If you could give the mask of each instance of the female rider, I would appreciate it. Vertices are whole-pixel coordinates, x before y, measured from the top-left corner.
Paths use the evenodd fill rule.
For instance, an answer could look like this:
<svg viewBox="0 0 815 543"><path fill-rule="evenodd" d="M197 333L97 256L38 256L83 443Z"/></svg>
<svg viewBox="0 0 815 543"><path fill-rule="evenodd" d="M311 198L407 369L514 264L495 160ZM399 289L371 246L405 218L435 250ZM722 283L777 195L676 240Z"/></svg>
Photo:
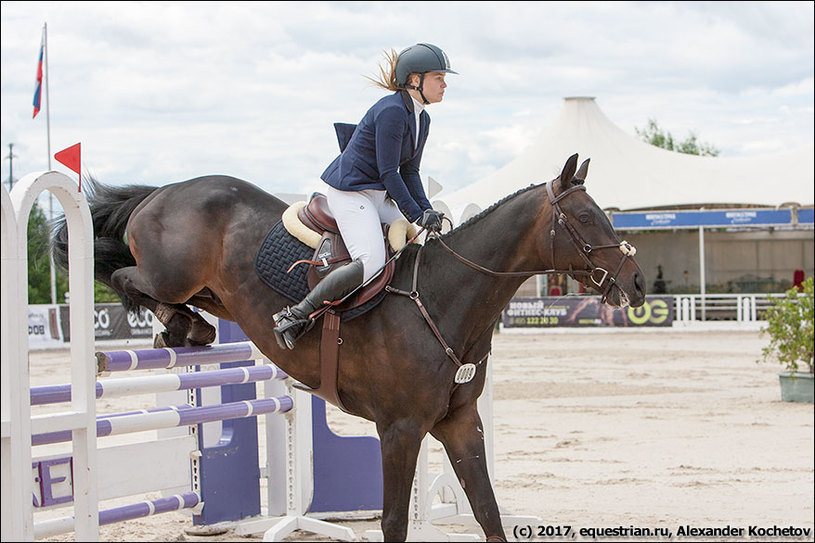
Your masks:
<svg viewBox="0 0 815 543"><path fill-rule="evenodd" d="M390 224L403 216L432 232L440 231L443 214L433 209L425 194L419 173L423 149L428 135L430 119L425 106L442 101L445 87L445 74L454 72L445 53L433 44L421 43L405 48L397 55L392 49L384 66L380 66L380 79L371 79L376 85L394 92L379 100L370 108L357 126L347 146L322 174L321 178L327 183L326 192L327 200L352 260L349 264L331 271L299 304L284 309L274 315L276 339L281 348L293 349L296 341L308 328L309 316L327 301L339 300L380 271L386 260L386 250L380 223Z"/></svg>

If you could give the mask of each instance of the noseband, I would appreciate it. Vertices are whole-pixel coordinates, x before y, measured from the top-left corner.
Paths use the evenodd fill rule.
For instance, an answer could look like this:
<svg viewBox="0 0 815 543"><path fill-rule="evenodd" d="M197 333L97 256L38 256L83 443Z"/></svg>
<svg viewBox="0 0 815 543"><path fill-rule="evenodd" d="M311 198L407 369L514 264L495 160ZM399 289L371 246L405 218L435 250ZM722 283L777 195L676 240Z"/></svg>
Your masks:
<svg viewBox="0 0 815 543"><path fill-rule="evenodd" d="M540 274L568 274L572 276L581 275L587 276L598 290L602 289L601 296L604 301L612 287L616 285L625 298L624 292L617 284L617 278L626 260L636 254L636 248L626 241L621 241L616 244L594 246L584 240L574 226L570 223L559 202L569 195L577 191L586 190L582 184L571 187L560 194L556 197L550 183L545 183L547 195L553 208L550 235L550 243L551 263L555 263L555 240L557 224L563 227L569 235L569 240L586 264L587 270L575 270L571 267L567 270L554 269L512 272L494 271L479 265L465 258L447 246L441 238L437 237L437 241L458 260L472 268L491 276L530 276ZM620 249L623 256L614 272L609 278L609 271L593 264L589 255L596 250L614 248Z"/></svg>
<svg viewBox="0 0 815 543"><path fill-rule="evenodd" d="M563 227L569 235L569 239L590 271L569 271L564 273L587 275L599 291L606 284L605 289L600 293L604 301L611 288L617 284L617 278L627 258L632 257L636 254L636 248L624 240L616 244L593 246L582 238L579 233L570 222L558 203L568 195L579 190L586 191L585 186L581 185L574 186L564 191L556 197L549 182L546 186L548 197L553 208L550 238L551 262L555 263L555 253L554 242L556 233L555 229L557 224ZM617 248L624 254L610 279L608 270L594 265L589 256L594 250ZM548 273L558 273L556 270ZM624 291L619 290L624 296Z"/></svg>

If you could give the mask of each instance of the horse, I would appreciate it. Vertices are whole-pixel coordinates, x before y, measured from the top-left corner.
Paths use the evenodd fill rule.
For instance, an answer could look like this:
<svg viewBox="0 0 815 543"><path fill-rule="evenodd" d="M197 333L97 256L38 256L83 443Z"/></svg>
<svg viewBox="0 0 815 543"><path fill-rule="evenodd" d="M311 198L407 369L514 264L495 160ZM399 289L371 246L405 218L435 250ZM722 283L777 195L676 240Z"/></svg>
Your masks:
<svg viewBox="0 0 815 543"><path fill-rule="evenodd" d="M422 439L429 433L442 443L487 541L506 541L500 515L487 469L483 430L476 403L484 385L492 336L503 309L526 279L538 273L567 273L612 306L641 306L645 301L646 279L633 257L635 249L619 239L607 217L585 190L588 159L577 170L577 153L567 160L559 176L550 182L531 185L508 196L452 230L406 246L399 256L387 296L372 310L343 323L336 389L347 412L374 422L381 442L384 487L381 525L385 541L404 541L407 535L411 489ZM257 251L270 227L278 222L287 205L250 182L214 174L156 188L141 185L107 186L93 180L88 195L94 227L95 278L115 290L129 310L143 305L166 327L162 341L169 346L205 344L214 340L213 329L189 305L237 323L264 354L289 375L309 388L320 385L320 327L316 326L302 337L293 351L280 348L274 338L272 315L289 301L260 281L253 266ZM57 264L67 262L67 234L64 222L52 235L52 253ZM469 381L455 378L463 365L474 371Z"/></svg>

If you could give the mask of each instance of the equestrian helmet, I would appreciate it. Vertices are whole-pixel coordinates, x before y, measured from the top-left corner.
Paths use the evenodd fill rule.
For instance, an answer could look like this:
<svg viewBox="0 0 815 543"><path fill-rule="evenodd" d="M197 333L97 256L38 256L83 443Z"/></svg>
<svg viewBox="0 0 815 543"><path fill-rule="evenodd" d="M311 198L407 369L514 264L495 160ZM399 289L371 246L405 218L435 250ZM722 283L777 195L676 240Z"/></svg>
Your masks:
<svg viewBox="0 0 815 543"><path fill-rule="evenodd" d="M450 68L450 63L446 54L438 47L434 45L425 43L419 43L405 49L399 53L396 68L396 75L397 83L401 86L405 86L409 75L413 73L440 72L458 74Z"/></svg>

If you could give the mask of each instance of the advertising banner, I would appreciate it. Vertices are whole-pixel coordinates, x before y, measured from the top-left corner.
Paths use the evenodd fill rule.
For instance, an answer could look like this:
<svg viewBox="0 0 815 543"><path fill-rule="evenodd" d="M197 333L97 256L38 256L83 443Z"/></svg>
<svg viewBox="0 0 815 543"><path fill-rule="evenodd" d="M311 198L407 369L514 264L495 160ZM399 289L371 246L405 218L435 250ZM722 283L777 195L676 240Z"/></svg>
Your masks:
<svg viewBox="0 0 815 543"><path fill-rule="evenodd" d="M153 334L152 328L153 314L142 307L138 313L125 310L120 304L114 303L94 304L94 330L95 340L124 340L140 338L150 338ZM62 331L65 342L70 342L69 317L69 308L66 304L60 307Z"/></svg>
<svg viewBox="0 0 815 543"><path fill-rule="evenodd" d="M771 225L788 225L792 223L792 211L788 209L745 209L723 210L692 210L682 211L678 210L665 212L660 211L650 212L619 212L613 214L613 222L615 229L652 228L695 228L699 226L712 227L756 226Z"/></svg>
<svg viewBox="0 0 815 543"><path fill-rule="evenodd" d="M558 327L648 327L659 326L670 327L673 322L673 296L648 296L644 305L638 308L627 307L620 308L601 303L599 296L517 298L512 300L502 314L503 327L547 328Z"/></svg>
<svg viewBox="0 0 815 543"><path fill-rule="evenodd" d="M28 308L28 327L29 349L39 349L60 348L64 347L59 312L57 306L41 305L30 305Z"/></svg>
<svg viewBox="0 0 815 543"><path fill-rule="evenodd" d="M154 317L151 312L141 308L139 312L126 311L119 303L106 303L94 305L94 330L95 340L116 340L149 339L153 336L152 322ZM64 348L70 341L70 314L68 305L30 305L28 309L28 332L30 349Z"/></svg>

